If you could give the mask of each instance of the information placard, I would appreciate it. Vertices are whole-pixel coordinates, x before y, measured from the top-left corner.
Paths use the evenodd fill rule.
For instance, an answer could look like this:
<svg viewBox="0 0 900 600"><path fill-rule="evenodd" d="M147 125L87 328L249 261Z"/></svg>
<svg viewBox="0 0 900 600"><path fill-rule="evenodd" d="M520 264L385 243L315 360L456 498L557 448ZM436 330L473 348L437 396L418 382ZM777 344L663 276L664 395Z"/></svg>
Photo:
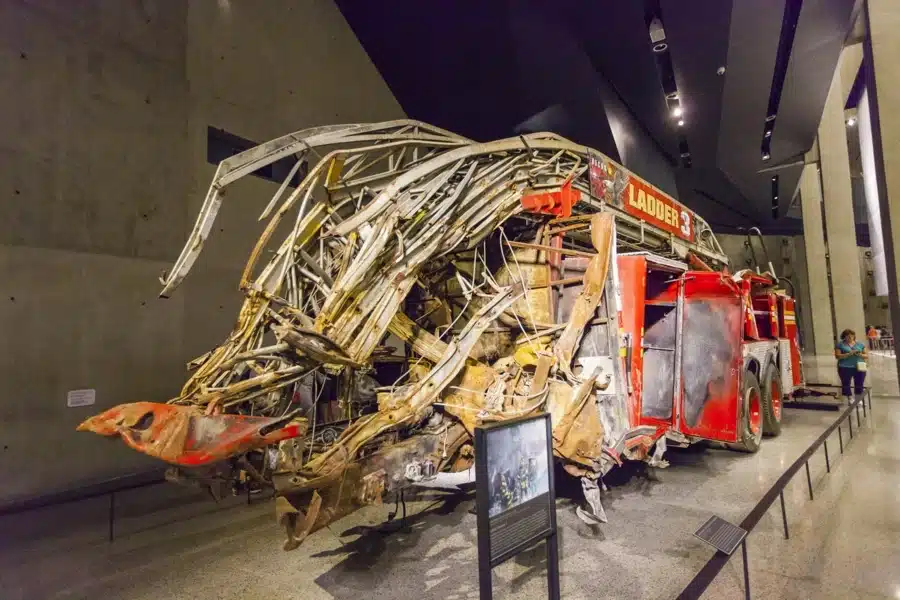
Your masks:
<svg viewBox="0 0 900 600"><path fill-rule="evenodd" d="M742 528L716 516L712 516L695 532L695 536L722 552L730 556L747 535L747 531Z"/></svg>
<svg viewBox="0 0 900 600"><path fill-rule="evenodd" d="M67 394L67 407L76 407L87 406L95 404L96 398L96 389L79 389L77 390L70 390Z"/></svg>
<svg viewBox="0 0 900 600"><path fill-rule="evenodd" d="M478 527L479 564L481 600L492 598L491 569L537 543L547 540L548 585L549 599L559 599L559 584L552 454L552 435L549 413L475 428L476 463L476 504Z"/></svg>

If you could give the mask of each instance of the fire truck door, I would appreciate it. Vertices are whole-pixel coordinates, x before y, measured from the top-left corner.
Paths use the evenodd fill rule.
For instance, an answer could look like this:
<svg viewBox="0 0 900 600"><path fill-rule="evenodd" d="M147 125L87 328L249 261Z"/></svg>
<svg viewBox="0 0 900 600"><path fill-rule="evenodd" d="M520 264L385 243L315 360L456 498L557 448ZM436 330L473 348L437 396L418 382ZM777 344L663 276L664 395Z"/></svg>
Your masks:
<svg viewBox="0 0 900 600"><path fill-rule="evenodd" d="M643 373L641 411L642 423L663 422L672 424L674 415L674 402L677 365L677 326L680 315L679 285L677 275L669 272L655 272L648 270L648 289L644 309L644 332L641 349L643 356ZM659 282L654 286L654 278Z"/></svg>
<svg viewBox="0 0 900 600"><path fill-rule="evenodd" d="M655 306L651 308L648 304L648 321L646 325L642 348L643 354L643 372L641 414L642 420L648 418L662 421L671 422L673 417L673 396L675 373L675 352L677 312L674 308Z"/></svg>
<svg viewBox="0 0 900 600"><path fill-rule="evenodd" d="M640 405L639 423L643 425L674 425L677 363L677 324L680 317L680 275L688 268L684 263L644 253L641 257L647 267L642 279L643 284L637 292L641 297L633 304L639 307L641 328L638 338L640 344L637 350L640 354L634 362L640 369Z"/></svg>
<svg viewBox="0 0 900 600"><path fill-rule="evenodd" d="M742 361L742 325L743 307L738 291L717 273L703 273L691 272L685 279L682 321L680 332L680 397L676 399L678 411L676 418L677 427L683 434L731 443L737 440Z"/></svg>

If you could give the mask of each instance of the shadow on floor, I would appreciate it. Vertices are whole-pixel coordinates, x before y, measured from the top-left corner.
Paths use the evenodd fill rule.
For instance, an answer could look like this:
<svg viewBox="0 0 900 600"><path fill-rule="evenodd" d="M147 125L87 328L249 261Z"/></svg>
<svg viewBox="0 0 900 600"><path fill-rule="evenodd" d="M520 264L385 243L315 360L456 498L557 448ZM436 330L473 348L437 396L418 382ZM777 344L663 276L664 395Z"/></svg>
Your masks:
<svg viewBox="0 0 900 600"><path fill-rule="evenodd" d="M313 557L323 557L339 555L347 555L346 559L336 568L346 571L367 571L376 566L382 568L391 566L388 563L399 554L399 550L414 548L418 545L425 529L432 526L435 521L430 517L446 517L439 520L443 525L456 526L461 523L474 498L464 493L449 495L442 495L426 494L409 497L408 502L435 500L427 509L403 518L399 515L394 519L377 526L357 525L340 533L339 538L358 535L358 538L335 549L317 553Z"/></svg>
<svg viewBox="0 0 900 600"><path fill-rule="evenodd" d="M433 501L424 510L410 515L403 521L399 518L377 526L357 526L341 532L340 536L360 535L357 539L336 549L318 553L315 557L347 555L342 561L314 581L336 599L358 600L373 597L463 599L477 593L477 571L474 567L475 532L462 524L473 504L473 496L465 494L441 495L427 492L409 499L416 502ZM464 536L457 543L453 542L453 533Z"/></svg>

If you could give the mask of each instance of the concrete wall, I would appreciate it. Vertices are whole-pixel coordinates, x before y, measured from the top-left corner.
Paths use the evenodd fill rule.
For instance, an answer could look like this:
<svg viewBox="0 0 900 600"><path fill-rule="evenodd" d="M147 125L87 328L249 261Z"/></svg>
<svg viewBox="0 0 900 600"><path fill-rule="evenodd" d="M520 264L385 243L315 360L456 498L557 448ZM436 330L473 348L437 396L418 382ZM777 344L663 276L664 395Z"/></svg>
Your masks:
<svg viewBox="0 0 900 600"><path fill-rule="evenodd" d="M802 236L764 236L766 247L778 275L788 277L794 283L800 306L800 320L801 334L807 350L811 350L812 326L809 320L809 308L810 303L805 249ZM875 296L874 270L870 248L859 247L859 266L862 285L866 324L890 326L891 322L887 297ZM751 251L745 246L746 236L718 234L717 237L730 261L733 270L750 268L752 261ZM760 247L755 245L759 261L764 260Z"/></svg>
<svg viewBox="0 0 900 600"><path fill-rule="evenodd" d="M0 99L0 196L0 276L4 282L0 313L4 347L0 361L0 471L6 474L0 502L62 489L145 468L153 462L119 444L73 430L82 419L114 404L138 400L163 401L176 394L185 378L184 362L225 338L236 315L238 273L259 231L256 217L276 186L255 178L237 185L226 201L212 237L190 278L171 300L159 300L157 276L172 263L181 248L215 168L206 163L207 125L260 142L287 132L319 124L387 119L402 116L402 111L331 0L288 1L196 0L191 2L92 0L72 3L43 0L7 0L0 3L0 74L6 91ZM96 388L96 406L66 408L67 389Z"/></svg>
<svg viewBox="0 0 900 600"><path fill-rule="evenodd" d="M889 300L887 296L878 296L876 283L877 271L872 249L867 247L859 247L859 261L863 290L863 302L866 325L891 327Z"/></svg>

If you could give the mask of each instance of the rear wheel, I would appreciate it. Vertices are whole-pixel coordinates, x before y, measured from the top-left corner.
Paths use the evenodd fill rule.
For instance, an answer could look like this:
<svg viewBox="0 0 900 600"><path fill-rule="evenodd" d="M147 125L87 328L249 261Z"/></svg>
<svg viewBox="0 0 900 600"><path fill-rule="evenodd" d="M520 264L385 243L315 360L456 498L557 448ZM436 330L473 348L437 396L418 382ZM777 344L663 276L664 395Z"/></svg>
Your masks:
<svg viewBox="0 0 900 600"><path fill-rule="evenodd" d="M729 445L733 449L754 454L759 449L763 431L762 394L759 381L756 375L749 371L744 371L741 392L741 402L739 408L739 438L737 442Z"/></svg>
<svg viewBox="0 0 900 600"><path fill-rule="evenodd" d="M761 383L763 418L763 433L767 436L778 436L781 432L783 408L783 388L780 373L775 364L769 364L766 370Z"/></svg>

